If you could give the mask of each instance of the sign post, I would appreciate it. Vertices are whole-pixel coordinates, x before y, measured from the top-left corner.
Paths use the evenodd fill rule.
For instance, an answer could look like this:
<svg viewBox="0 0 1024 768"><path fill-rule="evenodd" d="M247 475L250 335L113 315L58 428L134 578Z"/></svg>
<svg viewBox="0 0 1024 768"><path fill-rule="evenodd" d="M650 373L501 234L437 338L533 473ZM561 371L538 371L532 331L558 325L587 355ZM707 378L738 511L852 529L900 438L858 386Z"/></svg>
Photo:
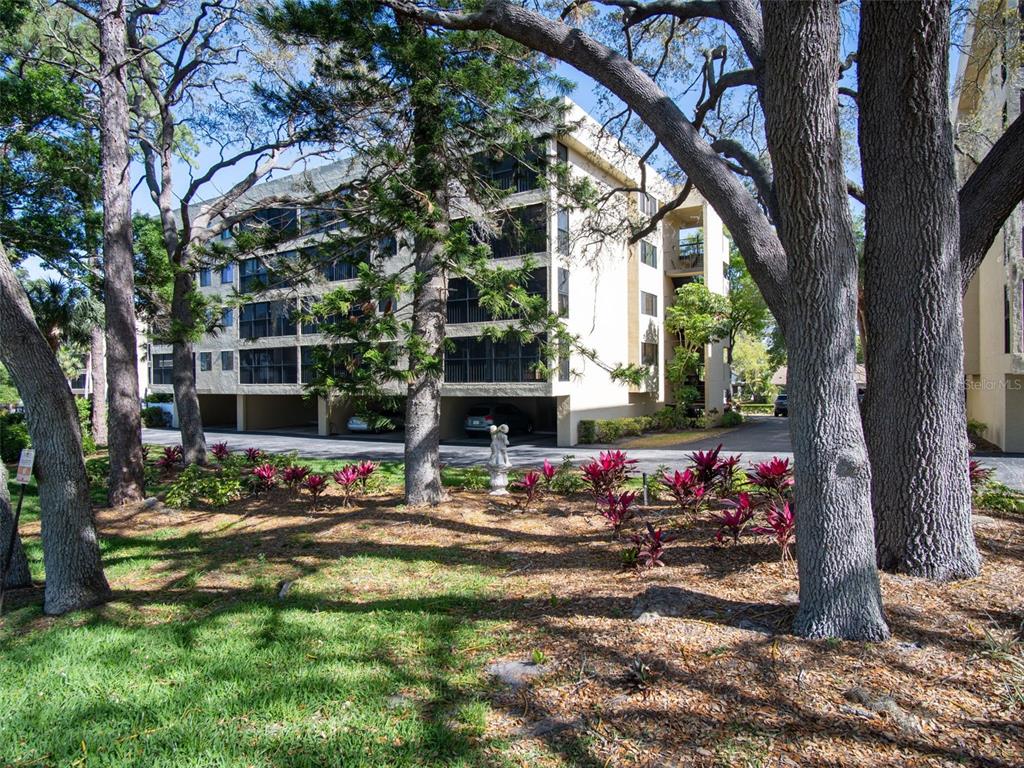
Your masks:
<svg viewBox="0 0 1024 768"><path fill-rule="evenodd" d="M15 539L16 539L26 486L31 479L34 462L35 451L31 449L22 449L16 473L15 481L20 487L19 495L16 510L13 518L11 532L5 547L3 560L0 564L0 614L2 614L4 593L4 589L8 572L13 556Z"/></svg>

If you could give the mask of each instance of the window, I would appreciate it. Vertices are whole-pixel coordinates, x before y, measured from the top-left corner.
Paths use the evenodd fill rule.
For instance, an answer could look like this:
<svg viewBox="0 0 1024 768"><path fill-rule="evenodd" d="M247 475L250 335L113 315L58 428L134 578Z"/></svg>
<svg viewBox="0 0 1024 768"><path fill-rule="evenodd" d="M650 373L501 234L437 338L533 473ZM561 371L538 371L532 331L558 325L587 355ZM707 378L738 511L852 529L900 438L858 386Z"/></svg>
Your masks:
<svg viewBox="0 0 1024 768"><path fill-rule="evenodd" d="M212 371L212 352L199 352L199 365L200 371Z"/></svg>
<svg viewBox="0 0 1024 768"><path fill-rule="evenodd" d="M294 307L292 301L275 301L246 304L241 307L239 326L239 337L247 339L251 339L274 336L281 336L292 335L296 333L296 324L294 318Z"/></svg>
<svg viewBox="0 0 1024 768"><path fill-rule="evenodd" d="M496 382L524 382L540 380L535 368L540 361L540 339L524 344L517 340L497 341L464 337L452 339L452 346L445 354L445 381L451 383Z"/></svg>
<svg viewBox="0 0 1024 768"><path fill-rule="evenodd" d="M645 240L640 240L640 246L641 262L651 267L657 268L657 247Z"/></svg>
<svg viewBox="0 0 1024 768"><path fill-rule="evenodd" d="M449 279L446 310L448 323L453 324L476 322L486 322L495 319L486 308L480 305L478 288L473 282L465 278ZM530 296L548 297L547 268L540 268L532 271L530 278L525 287Z"/></svg>
<svg viewBox="0 0 1024 768"><path fill-rule="evenodd" d="M569 270L562 268L558 268L558 284L557 288L558 296L558 309L559 317L566 318L569 316Z"/></svg>
<svg viewBox="0 0 1024 768"><path fill-rule="evenodd" d="M1004 285L1004 354L1010 354L1011 350L1011 312L1009 287Z"/></svg>
<svg viewBox="0 0 1024 768"><path fill-rule="evenodd" d="M154 354L152 357L152 384L173 384L173 356L170 354Z"/></svg>
<svg viewBox="0 0 1024 768"><path fill-rule="evenodd" d="M285 347L283 348L247 349L239 351L240 371L240 383L245 384L297 384L297 357L296 347Z"/></svg>
<svg viewBox="0 0 1024 768"><path fill-rule="evenodd" d="M253 230L266 228L277 234L295 234L298 230L298 208L266 208L257 211L250 217L240 224L240 228L244 230Z"/></svg>
<svg viewBox="0 0 1024 768"><path fill-rule="evenodd" d="M358 278L360 263L369 263L370 257L369 244L360 244L349 249L322 267L322 274L327 281L337 281Z"/></svg>
<svg viewBox="0 0 1024 768"><path fill-rule="evenodd" d="M234 268L233 264L227 264L221 268L220 275L220 284L229 284L233 283Z"/></svg>
<svg viewBox="0 0 1024 768"><path fill-rule="evenodd" d="M234 351L221 351L221 367L223 371L232 371L234 368Z"/></svg>
<svg viewBox="0 0 1024 768"><path fill-rule="evenodd" d="M569 342L563 338L559 344L559 371L558 378L560 382L566 382L570 380L570 360L571 356Z"/></svg>
<svg viewBox="0 0 1024 768"><path fill-rule="evenodd" d="M565 208L560 208L557 214L557 247L558 253L564 256L568 256L570 244L569 215L569 211Z"/></svg>
<svg viewBox="0 0 1024 768"><path fill-rule="evenodd" d="M528 148L521 157L506 152L500 157L489 157L480 153L474 158L482 177L486 177L491 185L499 190L512 193L525 192L539 188L540 176L538 172L541 162L541 156L536 148Z"/></svg>
<svg viewBox="0 0 1024 768"><path fill-rule="evenodd" d="M639 205L641 213L651 216L656 214L660 207L660 203L658 199L646 193L641 192L639 195Z"/></svg>
<svg viewBox="0 0 1024 768"><path fill-rule="evenodd" d="M276 274L271 270L257 257L240 262L240 292L253 292L265 289L286 287L290 285L289 281ZM295 255L295 251L280 253L277 257L282 260Z"/></svg>
<svg viewBox="0 0 1024 768"><path fill-rule="evenodd" d="M645 342L641 344L641 365L658 368L658 344Z"/></svg>
<svg viewBox="0 0 1024 768"><path fill-rule="evenodd" d="M641 310L642 314L650 316L657 316L658 312L658 300L656 295L641 291Z"/></svg>
<svg viewBox="0 0 1024 768"><path fill-rule="evenodd" d="M234 321L233 308L224 308L222 311L221 324L225 329L234 327Z"/></svg>
<svg viewBox="0 0 1024 768"><path fill-rule="evenodd" d="M233 233L231 228L227 228L220 232L220 239L223 241L229 240L233 238Z"/></svg>
<svg viewBox="0 0 1024 768"><path fill-rule="evenodd" d="M533 205L516 209L503 218L500 235L488 239L493 258L504 258L547 251L547 213L544 205Z"/></svg>
<svg viewBox="0 0 1024 768"><path fill-rule="evenodd" d="M199 275L199 281L201 287L210 287L212 278L212 274L211 269L205 268L200 270Z"/></svg>
<svg viewBox="0 0 1024 768"><path fill-rule="evenodd" d="M556 147L556 151L557 161L560 163L568 164L568 147L561 142L557 142Z"/></svg>

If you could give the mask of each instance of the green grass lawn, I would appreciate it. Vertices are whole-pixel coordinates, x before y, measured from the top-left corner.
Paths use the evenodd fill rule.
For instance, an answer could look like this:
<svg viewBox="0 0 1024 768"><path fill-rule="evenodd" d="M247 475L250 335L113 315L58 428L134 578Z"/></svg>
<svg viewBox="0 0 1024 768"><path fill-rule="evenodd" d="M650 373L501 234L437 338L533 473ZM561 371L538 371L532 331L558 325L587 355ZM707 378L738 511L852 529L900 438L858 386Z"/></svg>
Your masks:
<svg viewBox="0 0 1024 768"><path fill-rule="evenodd" d="M161 529L102 538L104 561L116 600L101 609L53 619L43 617L37 603L10 602L0 630L0 766L281 767L302 766L498 766L514 764L500 745L482 738L488 708L481 666L503 647L503 626L488 617L487 602L499 594L500 557L492 566L450 561L443 552L415 554L368 543L365 555L327 556L301 534L290 534L291 545L316 561L283 601L277 598L280 570L257 548L246 546L234 523L212 532ZM38 537L24 541L36 577L42 577ZM27 490L23 521L38 517L38 501L33 484ZM468 479L457 473L448 477L454 484Z"/></svg>
<svg viewBox="0 0 1024 768"><path fill-rule="evenodd" d="M189 575L174 582L175 588L142 597L127 590L102 610L50 620L41 618L38 606L23 606L9 613L0 632L0 733L3 765L106 766L326 766L503 765L493 746L480 741L486 714L479 666L500 639L500 627L477 614L482 599L493 589L493 575L478 567L381 556L345 558L301 581L284 601L276 599L276 579L264 577L260 556L240 553L231 573L245 575L247 587L225 590L191 588L213 555L203 536L164 530L138 537L104 539L104 557L115 590L150 571L158 572L168 560L190 563ZM383 598L365 601L345 584L369 581Z"/></svg>

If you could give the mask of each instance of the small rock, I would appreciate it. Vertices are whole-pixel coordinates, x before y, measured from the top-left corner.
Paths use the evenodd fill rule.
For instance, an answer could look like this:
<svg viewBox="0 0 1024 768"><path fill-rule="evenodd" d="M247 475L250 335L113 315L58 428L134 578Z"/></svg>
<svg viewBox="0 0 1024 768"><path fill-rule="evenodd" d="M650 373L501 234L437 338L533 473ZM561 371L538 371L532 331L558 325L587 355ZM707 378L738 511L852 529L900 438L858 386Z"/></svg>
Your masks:
<svg viewBox="0 0 1024 768"><path fill-rule="evenodd" d="M898 650L908 652L923 650L923 645L919 642L898 642L893 646Z"/></svg>
<svg viewBox="0 0 1024 768"><path fill-rule="evenodd" d="M748 631L769 635L774 635L775 633L773 629L765 625L744 618L739 620L736 625L737 628Z"/></svg>
<svg viewBox="0 0 1024 768"><path fill-rule="evenodd" d="M523 735L538 737L553 735L563 731L578 728L580 723L579 719L571 721L565 721L549 717L541 720L531 725L524 726L519 732Z"/></svg>
<svg viewBox="0 0 1024 768"><path fill-rule="evenodd" d="M658 612L646 611L635 617L634 621L640 624L653 624L663 618Z"/></svg>
<svg viewBox="0 0 1024 768"><path fill-rule="evenodd" d="M142 505L143 509L152 509L158 506L160 502L158 498L154 496L144 498Z"/></svg>
<svg viewBox="0 0 1024 768"><path fill-rule="evenodd" d="M987 515L974 514L972 517L972 523L979 525L995 525L1000 522L996 519Z"/></svg>
<svg viewBox="0 0 1024 768"><path fill-rule="evenodd" d="M797 592L789 592L782 596L782 602L787 605L799 605L799 596Z"/></svg>
<svg viewBox="0 0 1024 768"><path fill-rule="evenodd" d="M406 695L400 694L394 694L387 697L385 701L388 708L393 709L400 709L413 706L414 700Z"/></svg>
<svg viewBox="0 0 1024 768"><path fill-rule="evenodd" d="M544 674L548 666L531 662L506 661L492 663L485 670L487 674L510 686L517 687L525 685L529 680Z"/></svg>
<svg viewBox="0 0 1024 768"><path fill-rule="evenodd" d="M662 617L680 617L693 616L700 598L689 591L673 587L651 586L636 598L632 614L634 619L638 619L646 613L653 614Z"/></svg>
<svg viewBox="0 0 1024 768"><path fill-rule="evenodd" d="M278 592L278 599L283 600L287 597L294 582L293 580L282 580L277 584Z"/></svg>
<svg viewBox="0 0 1024 768"><path fill-rule="evenodd" d="M901 731L918 734L922 732L921 724L918 718L902 709L892 697L885 695L876 697L863 687L856 686L844 692L844 697L850 702L860 705L865 709L878 715L884 714L898 726Z"/></svg>

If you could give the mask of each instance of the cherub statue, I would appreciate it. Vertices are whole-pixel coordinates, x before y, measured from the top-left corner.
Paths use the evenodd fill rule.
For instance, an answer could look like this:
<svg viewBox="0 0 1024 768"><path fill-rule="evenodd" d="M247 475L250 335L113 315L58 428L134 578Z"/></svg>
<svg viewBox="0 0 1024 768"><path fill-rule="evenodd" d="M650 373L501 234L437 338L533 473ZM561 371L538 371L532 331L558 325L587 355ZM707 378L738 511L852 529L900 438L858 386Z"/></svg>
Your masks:
<svg viewBox="0 0 1024 768"><path fill-rule="evenodd" d="M490 426L491 444L491 450L488 462L488 466L498 468L507 468L511 466L508 456L508 435L509 429L507 425L503 424L499 426Z"/></svg>

